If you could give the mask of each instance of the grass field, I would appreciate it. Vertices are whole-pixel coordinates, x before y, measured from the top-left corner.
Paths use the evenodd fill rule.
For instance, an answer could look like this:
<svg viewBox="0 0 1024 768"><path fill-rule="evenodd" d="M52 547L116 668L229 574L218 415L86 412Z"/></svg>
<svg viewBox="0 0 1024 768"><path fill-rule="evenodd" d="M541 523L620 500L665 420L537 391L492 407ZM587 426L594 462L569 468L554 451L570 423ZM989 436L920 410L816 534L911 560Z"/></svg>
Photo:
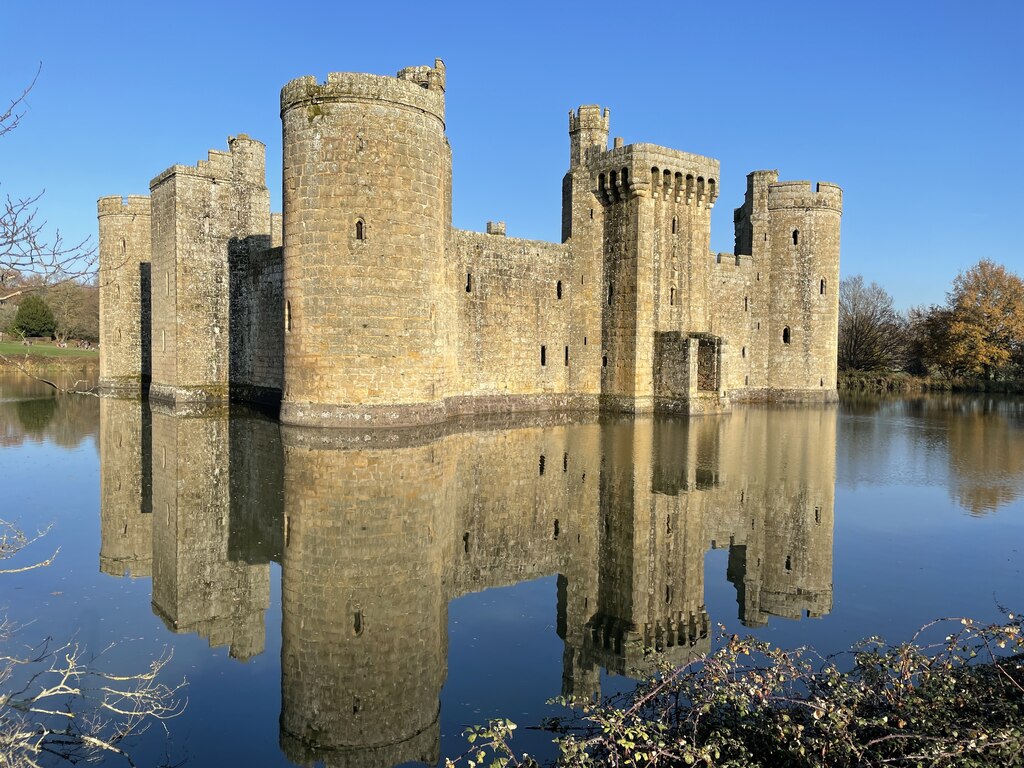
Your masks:
<svg viewBox="0 0 1024 768"><path fill-rule="evenodd" d="M71 358L98 359L98 350L85 350L72 347L61 348L52 344L40 343L35 343L30 346L23 345L19 342L0 342L0 355L16 358L22 358L26 355L33 357L50 357Z"/></svg>

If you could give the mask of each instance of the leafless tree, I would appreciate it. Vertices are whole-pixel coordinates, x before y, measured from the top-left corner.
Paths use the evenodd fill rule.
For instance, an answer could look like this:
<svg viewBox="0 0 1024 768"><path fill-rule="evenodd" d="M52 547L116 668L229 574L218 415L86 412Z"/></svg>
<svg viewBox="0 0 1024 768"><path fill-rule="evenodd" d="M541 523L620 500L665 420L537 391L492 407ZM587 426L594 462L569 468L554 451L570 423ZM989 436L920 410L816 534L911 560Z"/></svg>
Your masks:
<svg viewBox="0 0 1024 768"><path fill-rule="evenodd" d="M58 229L51 232L45 219L40 216L38 207L44 191L23 196L4 195L0 208L0 303L40 286L51 286L67 281L88 277L95 272L97 251L90 237L73 244L66 243ZM0 138L18 127L27 110L27 97L39 78L39 69L32 80L18 96L14 98L0 115ZM36 281L26 281L25 277L30 275L38 277Z"/></svg>
<svg viewBox="0 0 1024 768"><path fill-rule="evenodd" d="M56 644L48 639L29 649L11 650L16 629L7 618L0 618L0 765L4 768L38 768L58 762L71 764L119 759L125 765L136 766L126 746L130 737L137 737L155 723L161 723L183 711L185 703L180 692L185 682L171 687L164 682L162 673L172 657L167 653L152 661L146 670L125 675L102 669L103 654L92 658L75 642ZM47 531L29 537L14 524L0 519L0 563L15 557ZM0 569L0 574L20 572L48 566L57 555L56 551L50 557L20 566Z"/></svg>
<svg viewBox="0 0 1024 768"><path fill-rule="evenodd" d="M840 284L839 309L839 343L838 362L840 370L885 371L894 371L902 368L906 344L906 320L895 310L892 297L876 283L866 284L863 277L858 275L842 280Z"/></svg>

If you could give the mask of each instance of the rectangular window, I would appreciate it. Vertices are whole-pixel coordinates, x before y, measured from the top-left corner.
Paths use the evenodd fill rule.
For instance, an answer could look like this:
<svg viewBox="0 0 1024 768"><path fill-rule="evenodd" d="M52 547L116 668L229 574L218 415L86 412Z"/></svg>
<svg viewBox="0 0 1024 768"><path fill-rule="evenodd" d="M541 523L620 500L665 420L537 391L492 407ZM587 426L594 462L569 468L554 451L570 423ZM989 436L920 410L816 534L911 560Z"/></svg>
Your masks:
<svg viewBox="0 0 1024 768"><path fill-rule="evenodd" d="M540 349L540 362L541 366L546 366L546 346L542 345Z"/></svg>

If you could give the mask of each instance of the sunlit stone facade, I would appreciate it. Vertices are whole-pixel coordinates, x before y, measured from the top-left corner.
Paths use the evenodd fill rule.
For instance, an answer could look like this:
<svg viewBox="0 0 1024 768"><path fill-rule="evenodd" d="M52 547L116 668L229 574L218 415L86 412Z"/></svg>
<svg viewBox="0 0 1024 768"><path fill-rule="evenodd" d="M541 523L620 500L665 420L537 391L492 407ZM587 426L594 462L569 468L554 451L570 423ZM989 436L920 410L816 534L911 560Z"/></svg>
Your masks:
<svg viewBox="0 0 1024 768"><path fill-rule="evenodd" d="M446 66L438 59L432 67L410 67L391 77L347 72L292 80L281 91L283 134L283 217L271 216L262 143L241 135L195 166L173 166L151 182L151 198L99 199L103 388L114 392L151 381L150 396L168 401L181 413L230 399L279 403L282 422L301 426L384 427L437 423L466 413L562 410L701 413L726 411L737 400L835 401L841 189L830 183L780 182L775 170L750 173L744 203L735 211L736 253L710 252L710 213L720 194L718 160L649 144L609 143L610 112L594 105L569 113L570 159L562 187L562 242L552 243L508 237L504 222L489 222L484 234L453 229L451 154L445 131ZM137 279L152 254L150 283Z"/></svg>

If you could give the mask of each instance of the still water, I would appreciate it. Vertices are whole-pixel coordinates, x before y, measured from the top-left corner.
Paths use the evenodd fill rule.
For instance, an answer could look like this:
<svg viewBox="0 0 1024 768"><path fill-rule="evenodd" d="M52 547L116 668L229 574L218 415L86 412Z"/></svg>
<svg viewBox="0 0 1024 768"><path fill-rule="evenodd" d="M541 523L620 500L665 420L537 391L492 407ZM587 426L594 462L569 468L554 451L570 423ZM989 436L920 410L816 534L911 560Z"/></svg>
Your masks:
<svg viewBox="0 0 1024 768"><path fill-rule="evenodd" d="M185 713L131 746L140 766L170 759L192 765L271 765L388 766L462 752L464 727L501 715L526 725L558 711L548 698L619 691L660 657L682 661L713 648L720 629L833 652L871 634L902 641L930 618L960 614L988 620L1024 606L1024 401L980 396L848 401L835 408L740 408L721 418L577 421L547 414L516 423L470 422L444 430L367 435L287 428L253 413L183 419L133 401L59 396L17 374L0 373L0 518L50 532L22 556L42 558L61 547L52 567L1 577L0 609L22 624L18 642L70 637L129 671L171 648L168 681L188 680ZM550 737L521 729L520 749L544 755Z"/></svg>

